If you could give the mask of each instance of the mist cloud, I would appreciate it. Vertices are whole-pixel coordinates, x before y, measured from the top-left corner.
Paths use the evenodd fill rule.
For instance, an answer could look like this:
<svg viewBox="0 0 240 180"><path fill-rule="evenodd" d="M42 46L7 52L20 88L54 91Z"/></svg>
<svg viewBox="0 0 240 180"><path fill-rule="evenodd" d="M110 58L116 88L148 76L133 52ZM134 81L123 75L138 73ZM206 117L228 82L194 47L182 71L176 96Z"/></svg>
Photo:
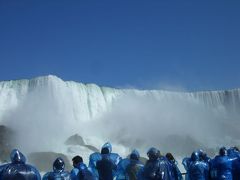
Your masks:
<svg viewBox="0 0 240 180"><path fill-rule="evenodd" d="M49 84L38 85L19 101L16 107L9 110L5 113L2 123L15 131L17 135L17 146L26 152L49 151L62 152L65 147L64 142L69 136L77 133L83 137L87 143L100 148L103 142L110 141L114 144L115 150L125 153L131 149L136 148L144 153L150 146L155 146L164 152L169 151L181 154L194 150L194 148L215 148L223 145L230 146L239 144L240 126L238 116L230 111L231 107L226 108L221 103L213 105L207 105L201 98L197 98L193 96L187 96L184 92L148 91L126 90L102 89L94 85L90 85L86 86L75 83L66 83L59 79L51 77Z"/></svg>

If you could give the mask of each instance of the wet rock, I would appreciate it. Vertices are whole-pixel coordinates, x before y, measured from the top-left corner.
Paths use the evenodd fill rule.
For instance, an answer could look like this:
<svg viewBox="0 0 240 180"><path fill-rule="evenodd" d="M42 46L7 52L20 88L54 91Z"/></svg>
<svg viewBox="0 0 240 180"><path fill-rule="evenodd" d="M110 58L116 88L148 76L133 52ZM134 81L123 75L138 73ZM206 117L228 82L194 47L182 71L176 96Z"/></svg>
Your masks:
<svg viewBox="0 0 240 180"><path fill-rule="evenodd" d="M83 138L79 135L77 134L74 135L69 137L65 142L66 145L80 145L81 146L85 145Z"/></svg>
<svg viewBox="0 0 240 180"><path fill-rule="evenodd" d="M84 147L85 147L94 152L99 152L99 150L95 147L94 146L85 144L84 139L82 138L83 137L77 134L76 134L72 136L71 136L65 141L65 145L74 145L72 146L77 145Z"/></svg>

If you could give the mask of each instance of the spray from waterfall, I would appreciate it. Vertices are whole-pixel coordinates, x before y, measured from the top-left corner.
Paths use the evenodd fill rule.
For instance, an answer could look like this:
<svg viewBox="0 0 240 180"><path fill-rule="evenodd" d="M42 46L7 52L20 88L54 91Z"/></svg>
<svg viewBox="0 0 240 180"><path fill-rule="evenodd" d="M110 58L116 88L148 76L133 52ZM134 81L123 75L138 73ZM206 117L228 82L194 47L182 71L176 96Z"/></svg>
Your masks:
<svg viewBox="0 0 240 180"><path fill-rule="evenodd" d="M154 91L142 91L138 90L105 88L92 84L87 85L73 82L65 82L54 76L47 76L30 80L9 82L0 83L0 99L6 101L0 101L1 123L13 129L17 134L17 140L18 146L25 151L29 152L38 151L60 151L64 146L64 141L70 136L77 133L85 138L95 145L99 147L99 142L112 141L113 144L128 148L137 148L145 151L147 147L154 146L158 147L164 151L174 151L183 153L201 146L205 148L212 148L223 145L235 145L239 143L238 138L240 134L238 114L239 116L240 94L240 90L225 91L188 93L180 92Z"/></svg>

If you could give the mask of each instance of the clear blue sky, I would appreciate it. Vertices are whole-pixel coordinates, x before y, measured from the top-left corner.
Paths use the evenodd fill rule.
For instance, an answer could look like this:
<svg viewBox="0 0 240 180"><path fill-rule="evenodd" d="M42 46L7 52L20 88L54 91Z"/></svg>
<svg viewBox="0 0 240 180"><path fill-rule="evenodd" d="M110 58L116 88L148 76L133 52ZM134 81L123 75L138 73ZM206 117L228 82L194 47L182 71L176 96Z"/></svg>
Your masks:
<svg viewBox="0 0 240 180"><path fill-rule="evenodd" d="M0 80L27 78L50 74L56 75L65 80L70 80L96 83L100 85L119 87L131 86L139 88L156 88L165 86L180 86L190 90L224 89L240 87L240 0L130 0L6 0L0 0Z"/></svg>

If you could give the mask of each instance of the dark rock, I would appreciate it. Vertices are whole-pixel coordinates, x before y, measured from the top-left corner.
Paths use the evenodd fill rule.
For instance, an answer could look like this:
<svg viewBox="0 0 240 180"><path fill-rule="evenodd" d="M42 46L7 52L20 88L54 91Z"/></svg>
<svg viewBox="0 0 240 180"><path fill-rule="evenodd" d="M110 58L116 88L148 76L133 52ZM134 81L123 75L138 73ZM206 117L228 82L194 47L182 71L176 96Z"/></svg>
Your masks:
<svg viewBox="0 0 240 180"><path fill-rule="evenodd" d="M83 139L80 135L76 134L74 135L69 137L65 142L66 145L77 145L84 146L85 144Z"/></svg>
<svg viewBox="0 0 240 180"><path fill-rule="evenodd" d="M72 136L71 136L65 141L65 145L79 145L85 147L94 152L99 152L99 150L95 147L94 146L85 144L84 140L83 139L80 135L76 134Z"/></svg>
<svg viewBox="0 0 240 180"><path fill-rule="evenodd" d="M14 135L15 135L13 131L7 127L2 125L0 125L0 159L2 162L6 162L10 161L10 153L13 148L15 143L14 142Z"/></svg>

